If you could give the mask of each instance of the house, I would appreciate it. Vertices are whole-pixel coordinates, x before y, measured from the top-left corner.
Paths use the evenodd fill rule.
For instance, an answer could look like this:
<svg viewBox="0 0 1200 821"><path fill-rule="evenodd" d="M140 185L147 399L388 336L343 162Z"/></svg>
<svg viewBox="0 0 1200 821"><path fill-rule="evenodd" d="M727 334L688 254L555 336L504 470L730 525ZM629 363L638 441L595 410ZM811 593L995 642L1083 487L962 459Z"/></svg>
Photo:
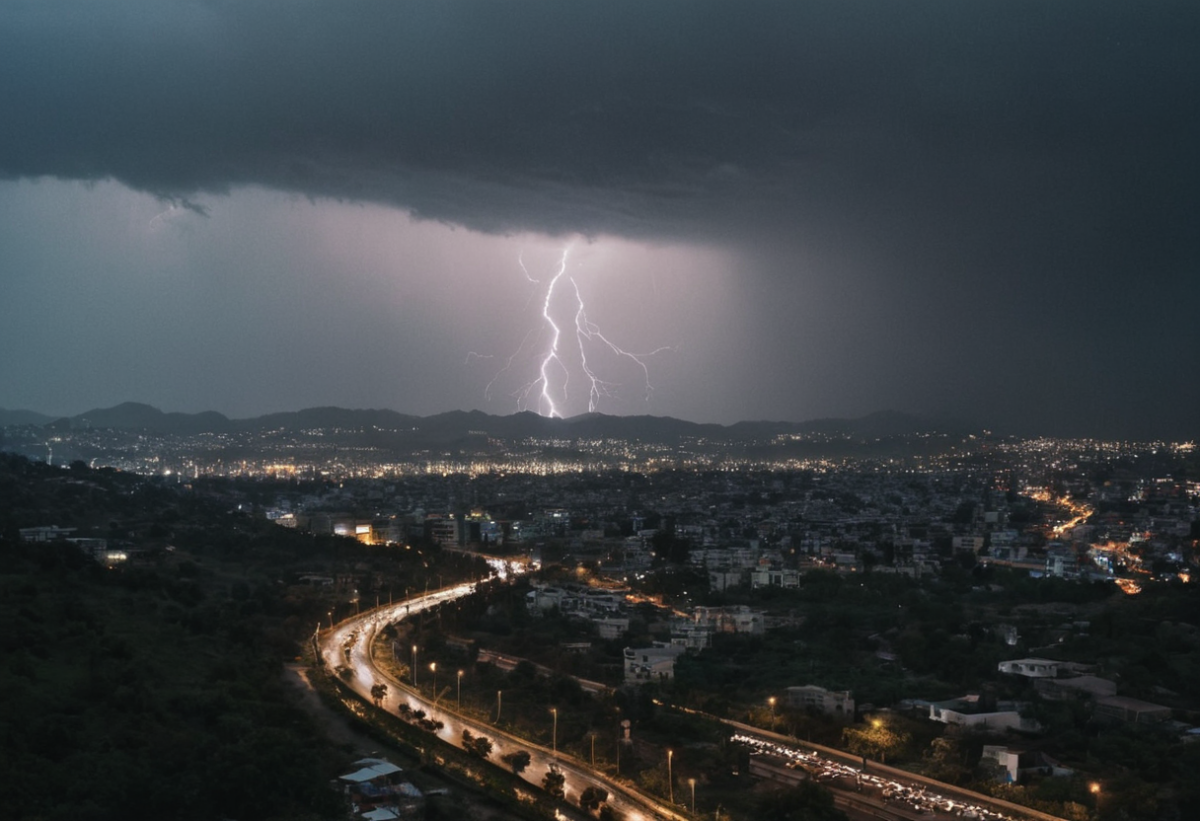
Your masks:
<svg viewBox="0 0 1200 821"><path fill-rule="evenodd" d="M77 528L61 528L56 525L25 528L19 529L19 536L22 541L31 542L48 542L66 538L75 532Z"/></svg>
<svg viewBox="0 0 1200 821"><path fill-rule="evenodd" d="M1073 549L1059 544L1052 544L1046 550L1045 573L1050 576L1073 579L1078 578L1080 570L1077 556Z"/></svg>
<svg viewBox="0 0 1200 821"><path fill-rule="evenodd" d="M686 647L656 642L653 646L644 648L625 648L624 652L625 662L624 666L625 674L624 679L626 683L634 684L673 678L675 659L686 651Z"/></svg>
<svg viewBox="0 0 1200 821"><path fill-rule="evenodd" d="M1000 770L996 780L1006 783L1015 783L1018 777L1019 767L1019 753L1012 751L1007 746L991 745L983 745L981 760L988 760L994 762Z"/></svg>
<svg viewBox="0 0 1200 821"><path fill-rule="evenodd" d="M1022 776L1055 777L1072 776L1075 771L1062 765L1054 759L1037 750L1021 750L999 745L984 745L981 759L994 761L1000 769L996 780L1006 783L1016 783Z"/></svg>
<svg viewBox="0 0 1200 821"><path fill-rule="evenodd" d="M697 606L692 613L691 618L697 625L707 625L713 633L733 633L761 635L764 631L763 611L753 609L743 604L724 607L715 607Z"/></svg>
<svg viewBox="0 0 1200 821"><path fill-rule="evenodd" d="M630 620L628 618L602 617L593 620L600 638L610 640L618 638L626 633L629 629Z"/></svg>
<svg viewBox="0 0 1200 821"><path fill-rule="evenodd" d="M1168 707L1128 697L1112 695L1095 699L1094 706L1094 715L1096 719L1113 723L1121 723L1137 725L1150 725L1171 719L1171 711Z"/></svg>
<svg viewBox="0 0 1200 821"><path fill-rule="evenodd" d="M421 817L424 811L424 797L418 788L403 779L401 768L382 758L365 758L353 763L357 769L338 778L353 807L356 816L374 821L392 821L396 819L413 819Z"/></svg>
<svg viewBox="0 0 1200 821"><path fill-rule="evenodd" d="M779 587L787 589L794 589L799 587L800 571L794 568L759 567L751 571L750 575L752 588L757 589L764 587Z"/></svg>
<svg viewBox="0 0 1200 821"><path fill-rule="evenodd" d="M1001 661L998 666L999 672L1014 675L1018 675L1030 678L1055 678L1058 674L1058 662L1039 658L1026 658L1017 660Z"/></svg>
<svg viewBox="0 0 1200 821"><path fill-rule="evenodd" d="M710 570L708 574L710 582L710 589L717 591L722 591L742 584L746 581L744 571L740 570Z"/></svg>
<svg viewBox="0 0 1200 821"><path fill-rule="evenodd" d="M1040 696L1050 700L1066 700L1073 697L1090 698L1094 699L1116 695L1117 686L1113 681L1089 675L1082 675L1069 678L1055 679L1041 679L1035 682L1035 688Z"/></svg>
<svg viewBox="0 0 1200 821"><path fill-rule="evenodd" d="M830 691L815 685L787 687L787 702L789 707L800 709L812 709L823 714L851 720L855 713L855 701L850 691Z"/></svg>
<svg viewBox="0 0 1200 821"><path fill-rule="evenodd" d="M671 635L671 643L690 649L701 650L710 646L713 629L710 625L705 623L698 623L686 617L670 619Z"/></svg>
<svg viewBox="0 0 1200 821"><path fill-rule="evenodd" d="M1040 727L1036 721L1022 717L1019 711L1020 705L1013 702L997 702L992 709L985 706L978 695L970 695L947 701L930 703L929 718L934 721L980 730L1012 730L1026 732L1036 732Z"/></svg>
<svg viewBox="0 0 1200 821"><path fill-rule="evenodd" d="M568 596L567 592L563 589L545 586L540 586L526 593L526 607L528 612L539 615L556 607L561 609Z"/></svg>

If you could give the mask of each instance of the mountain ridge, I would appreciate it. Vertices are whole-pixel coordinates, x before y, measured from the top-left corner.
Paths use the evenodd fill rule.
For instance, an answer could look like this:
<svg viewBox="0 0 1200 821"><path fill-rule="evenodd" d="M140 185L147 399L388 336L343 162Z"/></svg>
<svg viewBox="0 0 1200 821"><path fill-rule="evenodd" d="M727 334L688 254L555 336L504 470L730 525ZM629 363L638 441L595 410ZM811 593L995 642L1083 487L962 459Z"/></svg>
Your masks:
<svg viewBox="0 0 1200 821"><path fill-rule="evenodd" d="M195 413L166 412L146 403L126 402L107 408L94 408L78 415L56 418L30 411L0 411L0 425L35 425L65 430L98 429L138 430L158 434L192 435L285 430L325 430L411 432L442 439L455 439L483 433L496 438L564 438L677 440L686 436L725 439L758 439L790 434L883 437L935 432L965 432L968 427L893 410L875 412L861 417L828 417L798 422L775 420L742 421L728 425L693 422L672 417L645 415L623 416L589 413L567 418L545 417L527 410L500 416L477 410L454 410L422 417L387 409L356 409L322 406L234 419L212 410Z"/></svg>

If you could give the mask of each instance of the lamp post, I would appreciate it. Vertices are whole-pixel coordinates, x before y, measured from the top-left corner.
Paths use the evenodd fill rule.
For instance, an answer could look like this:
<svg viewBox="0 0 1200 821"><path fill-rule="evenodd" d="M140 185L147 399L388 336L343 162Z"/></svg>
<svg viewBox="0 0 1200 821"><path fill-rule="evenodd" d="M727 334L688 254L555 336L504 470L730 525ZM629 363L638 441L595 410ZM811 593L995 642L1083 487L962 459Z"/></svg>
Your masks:
<svg viewBox="0 0 1200 821"><path fill-rule="evenodd" d="M591 762L591 767L594 771L595 767L595 733L593 732L589 734L590 736L591 752L590 756Z"/></svg>
<svg viewBox="0 0 1200 821"><path fill-rule="evenodd" d="M419 689L417 686L417 653L418 649L415 643L412 647L412 680L414 689Z"/></svg>
<svg viewBox="0 0 1200 821"><path fill-rule="evenodd" d="M502 690L497 690L496 697L497 695L497 708L496 723L498 724L501 715L502 701Z"/></svg>
<svg viewBox="0 0 1200 821"><path fill-rule="evenodd" d="M327 615L328 615L330 622L330 629L332 629L333 623L333 612L334 611L330 610Z"/></svg>
<svg viewBox="0 0 1200 821"><path fill-rule="evenodd" d="M1100 782L1091 782L1089 785L1089 791L1094 795L1094 806L1097 818L1100 816L1100 808L1102 791Z"/></svg>
<svg viewBox="0 0 1200 821"><path fill-rule="evenodd" d="M553 716L552 745L552 752L555 757L557 756L556 746L557 730L557 708L550 708Z"/></svg>
<svg viewBox="0 0 1200 821"><path fill-rule="evenodd" d="M695 778L689 778L688 782L691 789L691 793L692 815L695 816L696 814L695 785Z"/></svg>
<svg viewBox="0 0 1200 821"><path fill-rule="evenodd" d="M668 778L669 798L669 802L672 806L674 805L673 796L673 781L672 768L673 750L667 750L668 755L667 759L668 767Z"/></svg>
<svg viewBox="0 0 1200 821"><path fill-rule="evenodd" d="M464 673L461 669L457 671L457 686L456 709L457 711L461 712L461 681Z"/></svg>
<svg viewBox="0 0 1200 821"><path fill-rule="evenodd" d="M431 662L430 667L433 679L433 690L434 706L436 707L438 698L436 672L437 672L437 666L436 662Z"/></svg>
<svg viewBox="0 0 1200 821"><path fill-rule="evenodd" d="M776 715L775 711L776 699L775 695L768 698L768 703L770 707L772 720L771 725L772 732L775 732L776 722Z"/></svg>

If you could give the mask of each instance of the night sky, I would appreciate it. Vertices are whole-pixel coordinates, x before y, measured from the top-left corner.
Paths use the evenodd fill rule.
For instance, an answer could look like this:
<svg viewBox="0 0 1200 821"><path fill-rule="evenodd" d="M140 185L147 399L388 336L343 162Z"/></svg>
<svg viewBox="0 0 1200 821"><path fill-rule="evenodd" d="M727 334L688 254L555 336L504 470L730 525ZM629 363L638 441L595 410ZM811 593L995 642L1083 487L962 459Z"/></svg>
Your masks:
<svg viewBox="0 0 1200 821"><path fill-rule="evenodd" d="M855 416L892 408L1018 433L1179 438L1200 434L1200 4L1193 2L600 2L226 2L5 0L0 18L0 406L67 415L132 399L174 411L217 410L236 417L321 405L384 407L422 415L454 409L667 415L701 422ZM559 361L545 362L555 331L559 327Z"/></svg>

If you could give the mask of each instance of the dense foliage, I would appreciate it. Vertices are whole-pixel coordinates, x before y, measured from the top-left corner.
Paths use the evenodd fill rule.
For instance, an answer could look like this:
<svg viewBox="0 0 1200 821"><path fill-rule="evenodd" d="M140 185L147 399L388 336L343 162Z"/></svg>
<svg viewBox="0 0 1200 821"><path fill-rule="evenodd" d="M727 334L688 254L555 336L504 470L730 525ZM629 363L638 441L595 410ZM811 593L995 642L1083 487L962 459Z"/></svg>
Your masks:
<svg viewBox="0 0 1200 821"><path fill-rule="evenodd" d="M342 812L339 796L325 786L339 760L303 714L284 697L278 661L262 631L264 597L253 595L239 601L219 596L188 572L107 572L72 546L59 544L19 545L7 539L0 542L0 646L7 663L0 670L0 701L6 714L0 730L6 765L0 768L0 816L13 819L125 819L135 817L210 818L334 818Z"/></svg>
<svg viewBox="0 0 1200 821"><path fill-rule="evenodd" d="M347 810L340 795L327 785L347 762L287 696L281 664L296 658L307 635L337 607L343 616L354 608L345 595L294 583L300 572L357 576L384 585L422 584L446 569L413 556L382 556L349 539L300 535L244 511L254 507L257 486L220 480L189 485L74 465L64 470L0 453L0 739L0 818L87 821L136 818L211 819L342 818ZM107 568L71 542L20 542L18 528L43 525L77 528L74 535L100 537L128 552L130 560Z"/></svg>

